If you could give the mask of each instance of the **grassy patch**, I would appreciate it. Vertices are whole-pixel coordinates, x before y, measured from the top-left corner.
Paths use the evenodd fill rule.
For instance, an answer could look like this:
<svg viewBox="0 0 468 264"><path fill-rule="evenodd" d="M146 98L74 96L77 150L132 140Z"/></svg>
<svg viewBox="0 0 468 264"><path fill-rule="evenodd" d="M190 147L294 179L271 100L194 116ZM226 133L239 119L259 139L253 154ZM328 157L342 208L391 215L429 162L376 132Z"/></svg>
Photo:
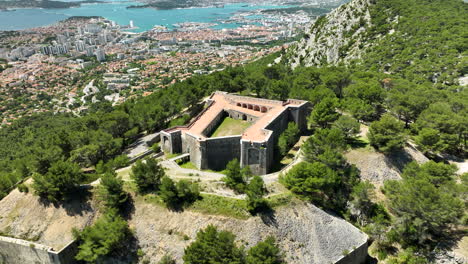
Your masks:
<svg viewBox="0 0 468 264"><path fill-rule="evenodd" d="M352 149L367 148L371 147L370 146L370 143L367 137L362 137L361 135L361 137L350 139L349 139L347 143L351 146Z"/></svg>
<svg viewBox="0 0 468 264"><path fill-rule="evenodd" d="M130 174L132 170L131 167L130 167L123 169L118 172L117 171L117 176L122 178L123 179L128 179L130 178Z"/></svg>
<svg viewBox="0 0 468 264"><path fill-rule="evenodd" d="M248 128L251 124L248 122L243 120L239 120L228 117L226 117L219 125L215 130L210 137L217 137L226 136L237 135L241 135L247 127Z"/></svg>
<svg viewBox="0 0 468 264"><path fill-rule="evenodd" d="M289 193L284 193L272 196L267 198L268 203L270 207L275 208L283 206L289 204L293 198L292 194L288 192Z"/></svg>
<svg viewBox="0 0 468 264"><path fill-rule="evenodd" d="M246 208L246 202L243 200L236 199L206 194L202 194L202 199L197 201L188 208L188 210L194 211L206 214L221 215L235 218L240 219L246 219L250 217L250 215Z"/></svg>
<svg viewBox="0 0 468 264"><path fill-rule="evenodd" d="M137 200L141 200L140 199L147 203L156 205L160 206L165 207L165 206L164 202L160 199L160 197L155 194L147 194L143 196L140 196L142 195L137 196Z"/></svg>
<svg viewBox="0 0 468 264"><path fill-rule="evenodd" d="M189 162L186 162L178 164L181 168L190 169L206 172L217 173L222 174L226 174L226 170L216 171L208 169L202 170L198 169L192 162L188 161Z"/></svg>
<svg viewBox="0 0 468 264"><path fill-rule="evenodd" d="M168 126L169 127L180 126L184 125L190 121L190 115L186 114L182 116L175 119L171 120Z"/></svg>
<svg viewBox="0 0 468 264"><path fill-rule="evenodd" d="M165 155L166 159L171 159L176 157L182 154L178 153L171 153L173 154L165 152Z"/></svg>
<svg viewBox="0 0 468 264"><path fill-rule="evenodd" d="M178 165L182 168L189 169L198 170L198 168L191 162L186 162Z"/></svg>

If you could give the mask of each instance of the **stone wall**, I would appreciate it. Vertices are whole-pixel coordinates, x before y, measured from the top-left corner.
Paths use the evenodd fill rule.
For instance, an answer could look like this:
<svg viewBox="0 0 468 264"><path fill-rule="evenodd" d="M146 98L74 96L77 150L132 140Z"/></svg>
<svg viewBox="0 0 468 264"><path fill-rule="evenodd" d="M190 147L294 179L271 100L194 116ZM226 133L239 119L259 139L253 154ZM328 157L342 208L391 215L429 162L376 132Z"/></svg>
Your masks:
<svg viewBox="0 0 468 264"><path fill-rule="evenodd" d="M231 94L225 94L225 97L232 101L232 103L238 102L253 103L255 104L256 103L261 105L262 103L265 104L270 104L283 105L283 102L281 101L267 99L251 97L235 95Z"/></svg>
<svg viewBox="0 0 468 264"><path fill-rule="evenodd" d="M185 153L190 153L190 161L199 169L201 169L205 165L201 163L205 161L202 160L202 155L201 144L197 137L189 133L184 133L184 137L182 141L183 144L182 149L183 147L182 152Z"/></svg>
<svg viewBox="0 0 468 264"><path fill-rule="evenodd" d="M54 251L51 247L36 243L24 240L13 238L0 236L0 263L17 264L24 264L28 263L41 264L71 264L76 263L74 257L77 250L77 246L75 241L72 241L59 251Z"/></svg>
<svg viewBox="0 0 468 264"><path fill-rule="evenodd" d="M161 149L166 152L173 153L182 153L182 144L181 131L179 130L169 131L171 132L162 131L160 132L161 140L160 138Z"/></svg>
<svg viewBox="0 0 468 264"><path fill-rule="evenodd" d="M254 116L244 113L234 110L230 109L225 111L227 112L227 113L231 118L239 120L243 120L254 123L258 118Z"/></svg>
<svg viewBox="0 0 468 264"><path fill-rule="evenodd" d="M247 140L241 140L241 148L240 163L242 167L249 166L253 174L259 175L263 175L268 173L271 163L271 157L273 153L273 145L268 143L272 142L269 140L266 142L251 142ZM271 139L271 136L268 138Z"/></svg>
<svg viewBox="0 0 468 264"><path fill-rule="evenodd" d="M350 249L348 254L337 261L335 264L361 264L365 263L368 255L368 246L367 241L360 246L354 249Z"/></svg>
<svg viewBox="0 0 468 264"><path fill-rule="evenodd" d="M265 128L272 131L273 141L276 143L280 135L287 127L289 122L295 120L290 120L290 115L289 111L284 111L281 113L266 126Z"/></svg>
<svg viewBox="0 0 468 264"><path fill-rule="evenodd" d="M235 136L227 136L223 137L209 138L199 143L203 151L202 154L202 159L206 161L205 166L207 167L202 167L202 169L222 170L226 168L227 163L232 160L240 157L240 146L241 135Z"/></svg>
<svg viewBox="0 0 468 264"><path fill-rule="evenodd" d="M215 128L217 128L222 121L227 115L228 114L224 111L221 111L216 117L212 119L212 121L206 127L203 131L202 134L208 137L212 134Z"/></svg>
<svg viewBox="0 0 468 264"><path fill-rule="evenodd" d="M308 103L295 107L297 106L290 106L289 108L290 116L290 120L295 122L302 133L303 132L308 129L307 128L307 117L309 116L310 112L311 104L307 102Z"/></svg>

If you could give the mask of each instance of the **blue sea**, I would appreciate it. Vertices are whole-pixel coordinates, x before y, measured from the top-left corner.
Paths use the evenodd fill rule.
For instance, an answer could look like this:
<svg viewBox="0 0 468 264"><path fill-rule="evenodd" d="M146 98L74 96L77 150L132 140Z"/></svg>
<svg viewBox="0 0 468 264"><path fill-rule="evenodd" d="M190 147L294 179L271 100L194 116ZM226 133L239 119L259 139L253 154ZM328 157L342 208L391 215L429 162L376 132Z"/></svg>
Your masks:
<svg viewBox="0 0 468 264"><path fill-rule="evenodd" d="M121 25L128 25L130 20L134 20L134 25L139 28L133 31L140 32L151 29L156 25L163 25L173 29L173 24L185 22L194 22L217 23L221 20L228 19L238 12L260 9L268 9L286 7L290 6L262 5L254 5L243 3L227 4L222 8L211 7L163 10L159 10L151 8L133 9L126 9L127 6L140 4L141 3L125 0L102 3L84 4L77 8L59 9L20 9L8 11L0 11L0 30L18 30L49 25L65 19L72 16L100 16L112 20ZM214 28L234 28L240 25L235 24L219 24Z"/></svg>

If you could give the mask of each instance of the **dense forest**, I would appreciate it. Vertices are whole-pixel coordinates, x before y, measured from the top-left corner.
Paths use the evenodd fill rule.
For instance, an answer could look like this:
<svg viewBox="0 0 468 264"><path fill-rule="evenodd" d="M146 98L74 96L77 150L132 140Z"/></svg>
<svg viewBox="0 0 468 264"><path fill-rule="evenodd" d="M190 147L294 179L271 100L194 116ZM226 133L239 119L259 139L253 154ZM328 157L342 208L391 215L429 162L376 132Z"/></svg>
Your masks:
<svg viewBox="0 0 468 264"><path fill-rule="evenodd" d="M66 170L77 174L77 166L83 168L106 164L115 164L124 159L121 155L123 149L144 132L152 132L168 127L172 117L191 109L204 97L217 90L279 100L290 98L304 99L312 102L313 110L309 119L313 136L305 145L306 161L282 178L282 183L298 196L350 219L366 231L379 246L379 257L385 258L397 242L404 251L390 263L425 263L423 255L433 249L438 238L446 235L453 224L466 224L466 200L467 176L457 177L453 167L434 161L442 161L449 157L466 158L468 133L468 90L459 85L458 78L468 74L467 59L467 4L457 0L381 0L370 7L373 25L367 29L367 42L375 44L363 54L363 59L347 65L291 68L288 64L288 51L284 50L242 67L230 68L208 75L194 77L146 97L128 101L115 107L103 103L81 117L60 113L45 113L23 118L0 130L0 197L4 197L17 182L31 176L39 179L56 174L64 161L75 164ZM389 202L386 206L370 202L371 185L356 180L358 172L346 163L340 153L346 148L346 139L356 132L356 121L370 125L369 138L374 149L387 154L399 149L409 140L415 143L432 161L424 165L410 164L404 170L401 181L388 181L382 190ZM353 220L344 207L351 198L355 207L369 213ZM322 174L327 176L311 186L304 185L305 177L320 178ZM288 137L283 137L281 146L291 146ZM388 17L400 17L397 24L390 23ZM396 33L376 38L394 28ZM278 64L272 61L282 55L282 59ZM110 216L106 221L114 221L116 216ZM422 252L410 261L415 252ZM321 197L318 201L309 197ZM351 117L339 113L348 113Z"/></svg>

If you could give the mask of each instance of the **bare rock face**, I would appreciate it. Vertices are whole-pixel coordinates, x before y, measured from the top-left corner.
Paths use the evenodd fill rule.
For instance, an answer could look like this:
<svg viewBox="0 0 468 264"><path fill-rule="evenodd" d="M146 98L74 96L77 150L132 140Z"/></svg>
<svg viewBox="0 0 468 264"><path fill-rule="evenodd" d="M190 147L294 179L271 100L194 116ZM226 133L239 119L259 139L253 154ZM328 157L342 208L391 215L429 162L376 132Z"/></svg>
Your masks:
<svg viewBox="0 0 468 264"><path fill-rule="evenodd" d="M71 232L72 228L76 228L80 229L94 221L95 216L95 212L92 205L85 201L75 201L61 205L45 204L36 196L30 193L26 194L22 193L15 189L7 196L0 201L0 230L1 234L34 242L53 247L55 250L59 250L74 239Z"/></svg>
<svg viewBox="0 0 468 264"><path fill-rule="evenodd" d="M367 180L376 185L380 186L387 180L400 180L402 171L407 164L414 161L420 164L427 162L428 158L426 157L413 146L409 145L402 150L387 156L381 153L364 149L351 150L345 154L346 158L350 163L355 165L360 170L361 180Z"/></svg>
<svg viewBox="0 0 468 264"><path fill-rule="evenodd" d="M442 252L438 252L433 255L434 260L433 263L438 264L463 264L467 263L468 259L460 255L455 254L454 252L446 251L440 251Z"/></svg>
<svg viewBox="0 0 468 264"><path fill-rule="evenodd" d="M371 18L369 8L371 4L371 0L354 0L334 10L325 16L318 19L307 34L297 45L293 50L293 55L290 59L290 65L294 68L300 65L309 66L319 66L323 64L331 64L335 65L341 62L347 62L355 59L359 59L363 50L367 48L364 39L366 30L371 24Z"/></svg>
<svg viewBox="0 0 468 264"><path fill-rule="evenodd" d="M334 263L343 258L343 254L352 253L359 253L354 259L364 258L367 254L367 236L359 230L344 220L329 214L312 205L299 201L294 201L293 204L280 208L270 215L251 217L245 220L229 218L222 216L207 215L191 212L169 212L164 208L149 204L140 204L136 206L130 225L134 228L137 239L147 259L152 263L157 263L165 254L169 254L177 259L177 263L181 263L184 250L195 238L198 231L211 224L217 226L219 230L227 230L233 232L237 237L238 244L250 247L269 236L275 236L281 249L285 254L287 263L304 264L311 264Z"/></svg>

